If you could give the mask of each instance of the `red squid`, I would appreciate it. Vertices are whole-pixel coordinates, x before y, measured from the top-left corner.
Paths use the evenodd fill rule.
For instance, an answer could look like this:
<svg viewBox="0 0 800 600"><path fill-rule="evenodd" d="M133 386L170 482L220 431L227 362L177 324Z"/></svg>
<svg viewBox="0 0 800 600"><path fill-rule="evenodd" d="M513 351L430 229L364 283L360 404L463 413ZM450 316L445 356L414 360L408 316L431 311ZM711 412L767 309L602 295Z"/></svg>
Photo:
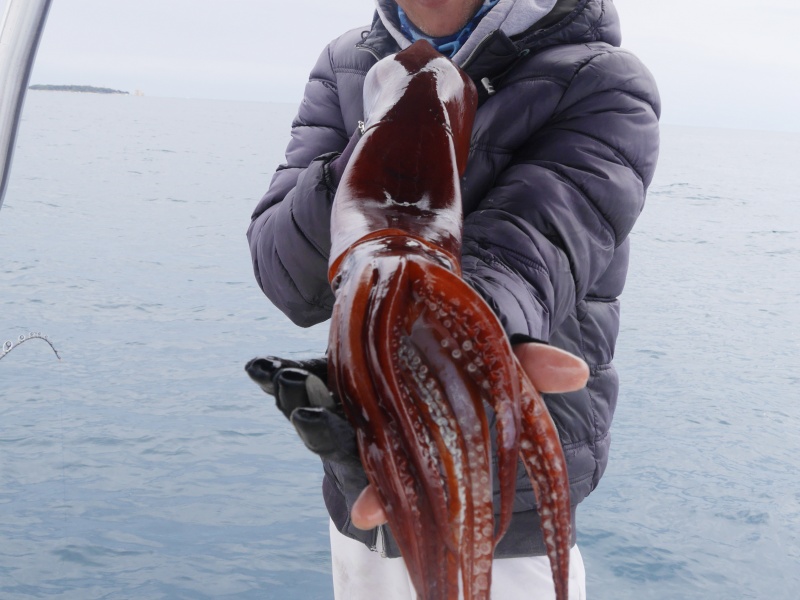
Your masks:
<svg viewBox="0 0 800 600"><path fill-rule="evenodd" d="M356 431L361 457L369 479L376 489L421 600L458 600L460 588L465 600L488 600L494 547L510 523L518 457L522 458L533 483L558 600L567 600L570 515L567 470L557 432L544 404L515 357L500 322L483 299L460 276L462 213L460 178L466 166L477 99L474 83L459 69L425 42L417 42L402 52L381 61L368 73L364 90L366 120L362 136L345 171L333 203L329 277L336 299L330 332L328 377ZM485 405L496 412L501 514L495 524L492 501L491 443Z"/></svg>

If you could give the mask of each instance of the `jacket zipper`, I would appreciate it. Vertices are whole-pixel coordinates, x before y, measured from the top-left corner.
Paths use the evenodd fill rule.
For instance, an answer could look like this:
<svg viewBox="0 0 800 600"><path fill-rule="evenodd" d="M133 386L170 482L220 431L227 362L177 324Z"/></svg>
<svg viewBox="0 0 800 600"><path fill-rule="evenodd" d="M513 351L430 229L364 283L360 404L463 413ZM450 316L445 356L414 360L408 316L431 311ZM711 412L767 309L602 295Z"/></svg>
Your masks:
<svg viewBox="0 0 800 600"><path fill-rule="evenodd" d="M523 57L527 56L531 52L528 47L518 51L515 59L508 68L501 73L491 78L487 77L482 78L480 82L489 96L495 95L496 91L494 84L501 79L511 71ZM466 71L477 55L495 34L498 30L493 30L484 37L473 50L463 63L462 70Z"/></svg>
<svg viewBox="0 0 800 600"><path fill-rule="evenodd" d="M498 30L492 30L480 41L467 58L462 64L461 69L465 71L473 60L476 55L483 47L488 41L492 37L493 37Z"/></svg>
<svg viewBox="0 0 800 600"><path fill-rule="evenodd" d="M505 77L519 62L519 61L530 53L530 49L526 48L519 51L515 59L507 69L492 78L486 77L482 78L480 82L490 97L496 93L494 85Z"/></svg>

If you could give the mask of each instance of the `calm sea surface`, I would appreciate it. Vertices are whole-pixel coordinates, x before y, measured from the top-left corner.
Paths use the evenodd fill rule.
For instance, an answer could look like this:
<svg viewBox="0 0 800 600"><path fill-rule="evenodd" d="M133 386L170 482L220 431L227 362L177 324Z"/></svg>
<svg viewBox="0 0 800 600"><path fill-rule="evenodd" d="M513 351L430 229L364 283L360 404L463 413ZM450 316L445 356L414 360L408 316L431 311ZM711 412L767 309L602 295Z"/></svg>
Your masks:
<svg viewBox="0 0 800 600"><path fill-rule="evenodd" d="M326 516L320 495L320 469L271 402L244 376L243 363L259 354L314 356L326 348L327 327L299 330L273 308L254 283L244 234L253 208L282 157L294 106L34 92L28 96L10 187L0 217L0 343L36 332L47 333L63 358L59 361L43 340L27 340L0 360L0 597L4 599L247 599L310 600L331 598ZM579 510L579 532L592 600L757 598L796 600L800 595L800 207L800 134L664 127L661 163L645 210L633 236L633 263L623 301L623 324L617 356L622 382L611 462L602 484Z"/></svg>

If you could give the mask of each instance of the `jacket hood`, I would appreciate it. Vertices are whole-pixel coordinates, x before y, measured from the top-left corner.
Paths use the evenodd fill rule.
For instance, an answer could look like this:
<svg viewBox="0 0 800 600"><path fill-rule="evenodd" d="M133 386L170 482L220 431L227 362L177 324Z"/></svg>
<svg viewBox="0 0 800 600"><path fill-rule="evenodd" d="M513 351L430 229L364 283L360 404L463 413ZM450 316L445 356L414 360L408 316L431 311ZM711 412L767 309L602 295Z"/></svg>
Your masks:
<svg viewBox="0 0 800 600"><path fill-rule="evenodd" d="M452 58L455 63L461 65L483 39L493 31L502 31L506 36L510 37L524 32L549 13L550 13L558 0L500 0L484 17L466 42ZM412 44L401 32L397 16L397 3L393 0L375 0L378 14L385 27L402 49Z"/></svg>
<svg viewBox="0 0 800 600"><path fill-rule="evenodd" d="M500 0L486 15L466 42L453 57L453 62L463 67L478 47L490 36L500 37L512 42L520 49L532 46L543 46L558 43L576 43L602 40L614 45L619 45L619 28L615 10L610 0ZM397 4L395 0L376 0L377 19L400 49L408 47L411 43L401 32L397 16ZM581 27L567 27L576 21Z"/></svg>

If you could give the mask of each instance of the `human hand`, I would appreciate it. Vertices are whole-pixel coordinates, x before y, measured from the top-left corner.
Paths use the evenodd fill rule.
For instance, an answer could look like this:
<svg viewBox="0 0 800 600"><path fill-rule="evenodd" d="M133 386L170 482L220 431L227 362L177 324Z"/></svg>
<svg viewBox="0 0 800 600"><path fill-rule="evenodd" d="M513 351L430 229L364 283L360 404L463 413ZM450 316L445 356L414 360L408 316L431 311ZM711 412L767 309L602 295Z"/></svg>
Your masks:
<svg viewBox="0 0 800 600"><path fill-rule="evenodd" d="M531 382L538 391L544 393L564 393L582 389L586 384L589 374L588 366L583 360L572 354L544 343L532 342L525 336L514 336L512 340L514 353ZM360 529L368 530L385 523L387 519L376 490L373 486L369 485L362 492L354 504L351 513L352 523ZM517 339L520 343L514 343Z"/></svg>
<svg viewBox="0 0 800 600"><path fill-rule="evenodd" d="M307 448L326 460L361 468L354 430L341 413L341 406L327 387L327 358L322 358L299 361L274 357L251 359L244 369L264 392L275 397L276 405L292 424Z"/></svg>

